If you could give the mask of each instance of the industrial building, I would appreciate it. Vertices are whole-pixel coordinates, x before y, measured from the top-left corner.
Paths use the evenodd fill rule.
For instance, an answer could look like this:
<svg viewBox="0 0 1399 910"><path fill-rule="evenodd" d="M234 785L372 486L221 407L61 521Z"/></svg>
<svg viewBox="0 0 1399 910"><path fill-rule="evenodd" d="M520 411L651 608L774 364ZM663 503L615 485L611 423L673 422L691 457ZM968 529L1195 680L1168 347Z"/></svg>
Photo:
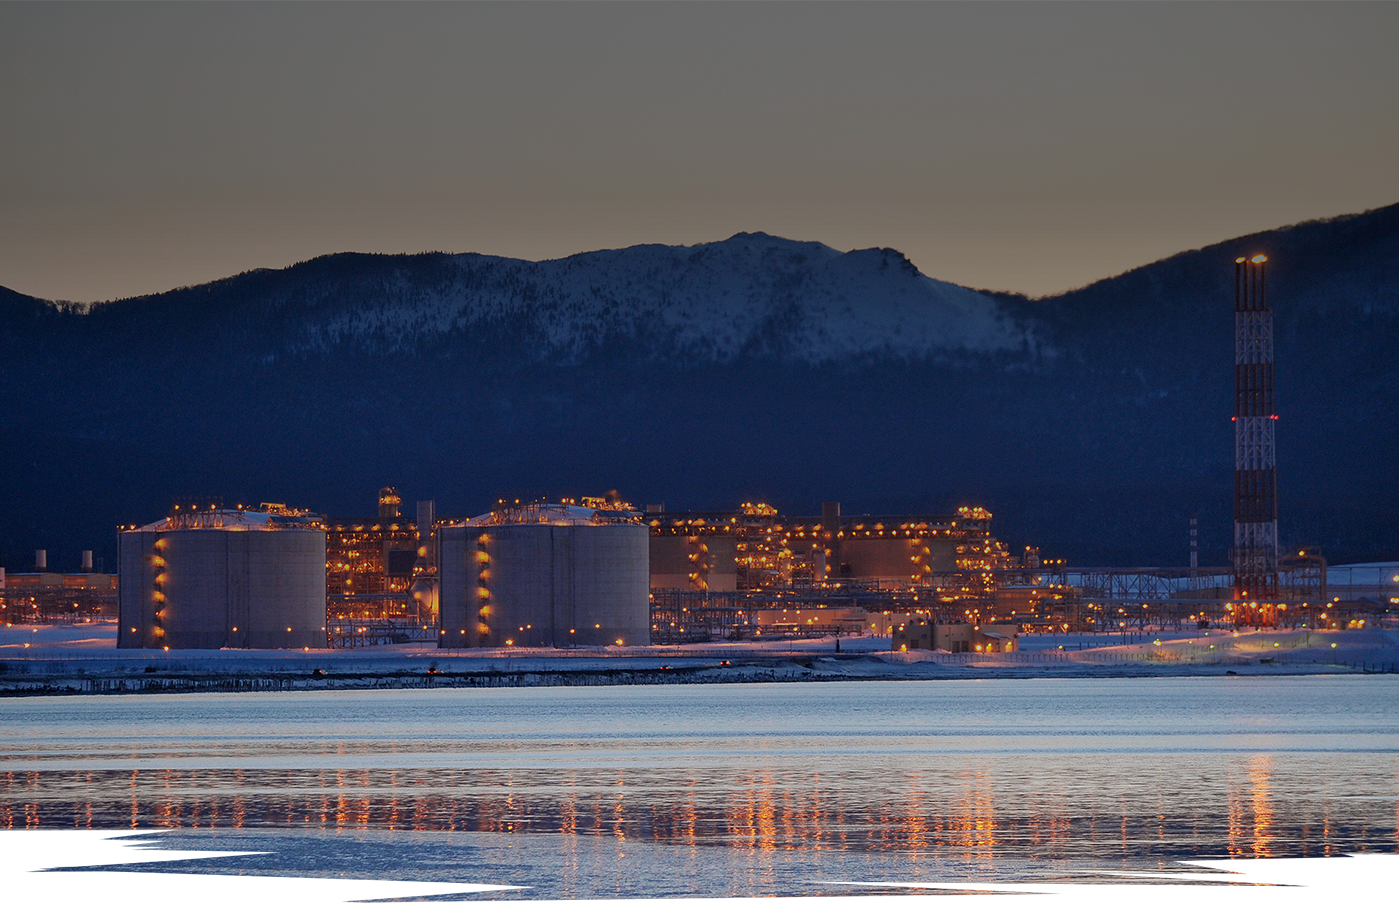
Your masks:
<svg viewBox="0 0 1399 910"><path fill-rule="evenodd" d="M819 517L786 517L766 503L745 503L733 512L666 512L662 506L648 506L645 518L652 534L653 641L668 642L769 635L818 635L870 626L853 617L925 613L943 622L981 623L1011 611L998 592L1011 584L1031 592L1013 605L1030 621L1037 620L1040 600L1064 599L1064 591L1041 585L1039 551L1027 547L1024 557L1014 558L990 532L991 513L979 507L965 507L950 515L842 515L839 502L826 502Z"/></svg>
<svg viewBox="0 0 1399 910"><path fill-rule="evenodd" d="M652 531L652 589L751 590L851 580L879 580L892 585L934 585L984 593L990 581L981 574L1019 566L990 532L991 514L982 508L966 507L951 515L882 515L842 516L839 503L827 502L820 517L784 517L766 503L746 503L733 512L683 512L647 511L645 518Z"/></svg>
<svg viewBox="0 0 1399 910"><path fill-rule="evenodd" d="M650 622L648 529L633 510L567 503L506 505L470 520L439 525L441 648L522 646L551 647L648 644Z"/></svg>
<svg viewBox="0 0 1399 910"><path fill-rule="evenodd" d="M271 503L257 510L177 507L167 519L119 532L119 648L215 649L220 648L326 648L326 532L319 517Z"/></svg>
<svg viewBox="0 0 1399 910"><path fill-rule="evenodd" d="M912 615L899 618L892 631L892 648L897 651L920 650L939 650L954 653L1007 653L1018 650L1019 626L1012 624L993 625L970 623L939 623L925 615Z"/></svg>
<svg viewBox="0 0 1399 910"><path fill-rule="evenodd" d="M59 572L50 570L46 550L35 551L34 572L7 574L0 567L0 621L12 623L84 622L117 615L118 580L116 575L93 571L92 550L83 550L78 572Z"/></svg>

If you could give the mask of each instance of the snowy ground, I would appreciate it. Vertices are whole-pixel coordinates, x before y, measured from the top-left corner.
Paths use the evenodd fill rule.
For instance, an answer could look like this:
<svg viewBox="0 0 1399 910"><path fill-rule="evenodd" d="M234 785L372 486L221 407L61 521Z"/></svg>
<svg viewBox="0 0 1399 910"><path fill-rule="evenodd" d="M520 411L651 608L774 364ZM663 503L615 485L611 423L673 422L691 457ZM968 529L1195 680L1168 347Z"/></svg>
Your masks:
<svg viewBox="0 0 1399 910"><path fill-rule="evenodd" d="M830 638L792 641L730 642L624 648L445 650L419 644L387 645L354 649L289 651L262 650L166 651L115 648L115 622L70 626L14 626L0 630L0 692L132 691L131 680L143 680L142 689L161 680L193 690L238 680L243 687L337 688L439 684L546 685L830 679L950 678L1039 675L1070 676L1132 675L1299 674L1350 672L1399 672L1399 632L1375 628L1329 631L1232 632L1220 629L1101 635L1022 635L1020 652L1008 654L892 652L889 638L855 637ZM114 687L101 680L126 680Z"/></svg>
<svg viewBox="0 0 1399 910"><path fill-rule="evenodd" d="M116 649L117 624L115 620L100 620L89 623L70 625L13 625L8 623L0 624L0 653L12 656L29 648L40 649Z"/></svg>

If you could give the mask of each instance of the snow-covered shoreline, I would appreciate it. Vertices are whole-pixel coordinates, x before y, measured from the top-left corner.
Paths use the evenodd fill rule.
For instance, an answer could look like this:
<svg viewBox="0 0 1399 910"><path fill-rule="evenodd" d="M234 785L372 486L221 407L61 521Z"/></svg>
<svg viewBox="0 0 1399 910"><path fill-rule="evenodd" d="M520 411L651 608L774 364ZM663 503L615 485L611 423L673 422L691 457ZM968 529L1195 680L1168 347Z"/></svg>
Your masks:
<svg viewBox="0 0 1399 910"><path fill-rule="evenodd" d="M1110 644L1121 636L1076 637L1022 636L1021 651L1003 654L889 651L889 639L855 638L827 639L591 649L442 650L417 644L342 650L277 651L237 650L197 651L117 650L106 622L87 626L11 627L0 645L0 696L157 692L282 691L388 688L685 684L801 681L1138 676L1303 675L1399 671L1399 632L1381 629L1172 632L1126 644Z"/></svg>

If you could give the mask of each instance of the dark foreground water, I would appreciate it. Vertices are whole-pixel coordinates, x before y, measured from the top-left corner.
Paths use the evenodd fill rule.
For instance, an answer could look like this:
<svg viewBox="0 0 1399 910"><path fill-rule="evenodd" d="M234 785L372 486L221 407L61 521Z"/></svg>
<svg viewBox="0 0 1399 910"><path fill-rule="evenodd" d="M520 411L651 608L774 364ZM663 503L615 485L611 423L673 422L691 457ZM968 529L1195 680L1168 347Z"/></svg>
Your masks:
<svg viewBox="0 0 1399 910"><path fill-rule="evenodd" d="M267 855L160 864L159 869L462 881L527 886L528 890L478 898L714 896L849 893L833 882L1083 875L1092 870L1150 870L1193 858L1301 856L1399 851L1399 676L1345 677L959 681L52 698L0 701L0 828L168 828L170 848L270 851Z"/></svg>

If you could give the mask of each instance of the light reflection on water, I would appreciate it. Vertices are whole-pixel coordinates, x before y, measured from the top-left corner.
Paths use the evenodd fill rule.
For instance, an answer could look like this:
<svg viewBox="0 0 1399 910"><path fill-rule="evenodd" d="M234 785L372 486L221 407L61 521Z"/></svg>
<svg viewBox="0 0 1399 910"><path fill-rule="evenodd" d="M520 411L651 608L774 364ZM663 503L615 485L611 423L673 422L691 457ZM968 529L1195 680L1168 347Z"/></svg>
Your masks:
<svg viewBox="0 0 1399 910"><path fill-rule="evenodd" d="M393 855L392 837L414 837L416 871L426 855L468 856L505 876L523 867L553 869L558 896L616 893L773 893L801 878L887 880L945 873L949 865L993 875L1035 864L1138 868L1179 858L1301 856L1399 848L1399 719L1393 709L1399 678L1339 677L1280 679L1047 680L389 692L24 699L0 703L8 754L0 758L0 827L162 827L213 838L295 839L297 851L333 868L339 854L327 844L373 844ZM661 868L672 870L664 886L650 882Z"/></svg>

